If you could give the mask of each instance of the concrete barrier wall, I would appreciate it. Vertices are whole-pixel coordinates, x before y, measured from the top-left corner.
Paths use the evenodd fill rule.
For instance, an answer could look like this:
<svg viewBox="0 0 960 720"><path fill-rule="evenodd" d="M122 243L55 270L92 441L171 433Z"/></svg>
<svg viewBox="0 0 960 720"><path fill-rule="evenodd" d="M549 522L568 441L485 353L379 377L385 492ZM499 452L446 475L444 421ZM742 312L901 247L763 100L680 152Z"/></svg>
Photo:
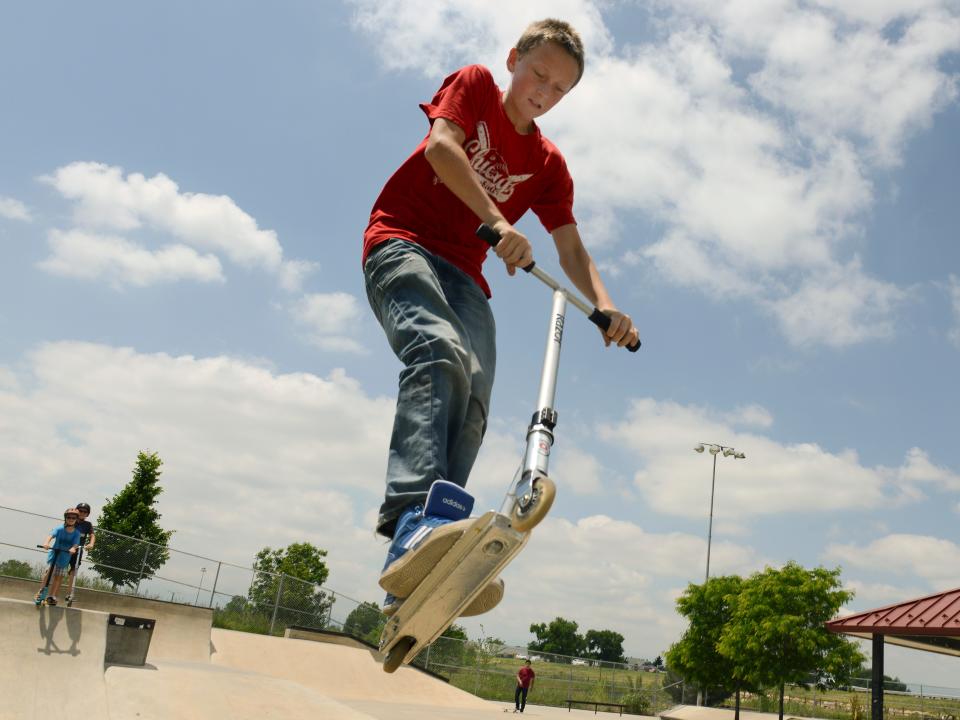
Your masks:
<svg viewBox="0 0 960 720"><path fill-rule="evenodd" d="M80 588L76 588L74 607L85 609L152 619L156 621L146 662L163 659L198 661L210 661L210 641L213 610L182 604ZM40 586L38 582L16 578L0 576L0 598L7 598L31 601Z"/></svg>
<svg viewBox="0 0 960 720"><path fill-rule="evenodd" d="M104 678L107 614L59 607L35 607L32 602L0 598L0 720L49 720L63 716L67 699L82 702L84 717L106 718L108 709Z"/></svg>

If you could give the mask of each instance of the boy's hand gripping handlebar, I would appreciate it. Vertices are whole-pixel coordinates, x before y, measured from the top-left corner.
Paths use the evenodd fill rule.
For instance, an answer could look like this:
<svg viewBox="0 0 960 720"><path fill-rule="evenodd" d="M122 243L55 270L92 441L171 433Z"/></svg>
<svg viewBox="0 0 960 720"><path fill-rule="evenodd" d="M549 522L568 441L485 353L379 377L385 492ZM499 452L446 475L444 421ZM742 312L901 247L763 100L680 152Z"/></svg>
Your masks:
<svg viewBox="0 0 960 720"><path fill-rule="evenodd" d="M532 274L554 290L561 290L572 303L586 315L590 321L605 331L609 328L611 321L610 317L599 309L591 306L569 291L562 287L548 274L536 266L535 261L522 268L526 272ZM500 242L500 235L492 228L485 224L481 224L475 233L494 248ZM639 338L634 345L627 346L628 351L635 352L640 348L641 344Z"/></svg>

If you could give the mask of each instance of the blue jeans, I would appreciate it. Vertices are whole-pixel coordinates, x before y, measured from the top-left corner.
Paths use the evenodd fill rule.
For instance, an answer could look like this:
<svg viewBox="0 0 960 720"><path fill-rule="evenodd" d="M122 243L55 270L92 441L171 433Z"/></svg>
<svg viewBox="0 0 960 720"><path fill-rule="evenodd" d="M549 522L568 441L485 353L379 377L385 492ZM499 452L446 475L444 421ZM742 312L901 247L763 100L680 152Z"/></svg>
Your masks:
<svg viewBox="0 0 960 720"><path fill-rule="evenodd" d="M378 513L377 532L391 538L397 520L407 507L424 503L431 484L440 478L464 487L479 450L486 428L496 360L495 323L487 298L473 279L454 265L411 242L395 238L374 249L363 265L367 297L392 349L404 366L400 373L396 412L387 465L385 500Z"/></svg>

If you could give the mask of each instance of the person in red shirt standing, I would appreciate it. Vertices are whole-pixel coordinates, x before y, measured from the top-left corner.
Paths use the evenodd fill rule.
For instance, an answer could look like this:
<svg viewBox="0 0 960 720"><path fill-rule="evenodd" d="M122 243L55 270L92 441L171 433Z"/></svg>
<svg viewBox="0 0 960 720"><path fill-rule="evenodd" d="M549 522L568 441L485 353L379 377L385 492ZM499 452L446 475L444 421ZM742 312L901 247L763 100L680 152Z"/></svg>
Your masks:
<svg viewBox="0 0 960 720"><path fill-rule="evenodd" d="M535 673L531 666L531 661L527 659L523 667L520 668L517 674L517 686L515 692L515 712L523 713L525 708L528 692L532 690L535 677Z"/></svg>
<svg viewBox="0 0 960 720"><path fill-rule="evenodd" d="M511 275L534 260L530 241L512 226L531 208L554 240L562 269L577 288L612 319L603 342L620 346L635 344L639 335L629 316L616 309L580 237L573 211L573 183L562 154L540 131L534 120L550 110L579 82L584 70L584 50L577 32L563 21L548 19L530 24L507 57L510 85L501 91L487 67L467 66L447 77L431 102L420 105L431 125L427 136L387 182L374 204L363 240L362 263L368 300L394 352L402 363L395 418L388 457L385 498L377 518L376 532L392 540L379 584L387 591L383 612L391 614L468 525L474 498L463 489L485 434L496 360L494 319L489 306L490 289L481 271L489 246L474 234L480 222L492 227L502 238L494 251ZM503 596L503 583L497 578L466 611L468 615L490 610Z"/></svg>

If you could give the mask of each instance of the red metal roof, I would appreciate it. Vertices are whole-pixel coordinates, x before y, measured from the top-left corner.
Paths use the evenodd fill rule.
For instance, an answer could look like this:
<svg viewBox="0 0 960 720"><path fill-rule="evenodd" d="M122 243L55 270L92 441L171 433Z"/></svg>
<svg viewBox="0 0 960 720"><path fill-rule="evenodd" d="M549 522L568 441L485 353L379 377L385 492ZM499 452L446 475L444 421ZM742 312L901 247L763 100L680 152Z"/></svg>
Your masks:
<svg viewBox="0 0 960 720"><path fill-rule="evenodd" d="M930 635L944 637L960 636L960 588L949 591L832 620L826 623L827 630L838 633L859 633L891 635Z"/></svg>

